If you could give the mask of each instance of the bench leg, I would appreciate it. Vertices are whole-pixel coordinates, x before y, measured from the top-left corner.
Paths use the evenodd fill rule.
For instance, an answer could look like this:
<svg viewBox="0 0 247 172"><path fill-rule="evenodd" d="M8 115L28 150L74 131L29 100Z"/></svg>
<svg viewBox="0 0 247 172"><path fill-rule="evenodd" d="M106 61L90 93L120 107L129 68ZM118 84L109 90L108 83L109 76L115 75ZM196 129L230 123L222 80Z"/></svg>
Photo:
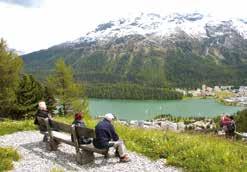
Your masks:
<svg viewBox="0 0 247 172"><path fill-rule="evenodd" d="M56 151L58 147L58 143L56 141L52 140L49 140L51 141L46 142L46 149L50 151Z"/></svg>
<svg viewBox="0 0 247 172"><path fill-rule="evenodd" d="M44 133L43 140L43 142L47 142L48 140L48 133Z"/></svg>
<svg viewBox="0 0 247 172"><path fill-rule="evenodd" d="M105 160L106 159L110 158L110 156L109 152L106 152L104 155Z"/></svg>
<svg viewBox="0 0 247 172"><path fill-rule="evenodd" d="M81 150L77 152L76 157L76 161L80 164L82 165L85 164L89 163L94 161L94 156L93 152L85 150Z"/></svg>

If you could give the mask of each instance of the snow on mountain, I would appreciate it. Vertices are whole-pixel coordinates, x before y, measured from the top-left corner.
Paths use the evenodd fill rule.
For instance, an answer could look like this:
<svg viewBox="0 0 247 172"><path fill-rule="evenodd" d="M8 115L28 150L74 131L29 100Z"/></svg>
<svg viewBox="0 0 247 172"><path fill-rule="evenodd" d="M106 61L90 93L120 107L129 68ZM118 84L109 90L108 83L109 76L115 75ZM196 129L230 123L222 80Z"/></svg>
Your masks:
<svg viewBox="0 0 247 172"><path fill-rule="evenodd" d="M158 37L169 37L178 32L184 31L188 35L194 38L198 38L198 39L218 36L235 31L241 35L245 39L247 39L247 20L243 19L226 19L216 18L212 16L208 15L204 15L200 13L182 14L176 13L163 17L157 14L152 13L146 14L142 13L140 16L129 18L124 18L99 25L95 30L88 33L82 37L74 41L70 42L70 44L75 44L83 42L93 42L97 40L106 41L112 38L117 38L129 35L139 34L140 35L152 35Z"/></svg>

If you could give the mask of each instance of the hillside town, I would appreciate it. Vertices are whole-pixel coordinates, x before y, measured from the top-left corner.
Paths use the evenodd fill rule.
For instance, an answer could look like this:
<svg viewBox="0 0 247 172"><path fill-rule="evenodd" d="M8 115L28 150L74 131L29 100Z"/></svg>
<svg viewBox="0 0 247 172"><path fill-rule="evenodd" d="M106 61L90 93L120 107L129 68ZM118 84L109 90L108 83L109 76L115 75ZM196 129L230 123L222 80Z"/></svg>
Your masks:
<svg viewBox="0 0 247 172"><path fill-rule="evenodd" d="M229 85L230 86L218 86L210 87L204 84L203 86L202 84L202 88L198 88L195 90L185 90L178 88L175 90L181 92L186 96L199 97L209 97L207 96L216 97L216 99L218 95L223 94L222 99L223 102L229 105L246 106L247 106L247 86L241 86L237 87Z"/></svg>

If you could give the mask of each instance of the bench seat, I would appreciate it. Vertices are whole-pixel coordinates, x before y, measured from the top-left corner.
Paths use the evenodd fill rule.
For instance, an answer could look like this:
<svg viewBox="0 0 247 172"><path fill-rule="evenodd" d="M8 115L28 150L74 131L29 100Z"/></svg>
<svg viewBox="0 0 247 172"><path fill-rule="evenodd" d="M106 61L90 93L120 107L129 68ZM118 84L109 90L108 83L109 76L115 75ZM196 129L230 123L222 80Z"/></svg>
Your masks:
<svg viewBox="0 0 247 172"><path fill-rule="evenodd" d="M86 150L94 152L105 155L106 153L107 155L108 149L101 149L95 148L93 144L84 144L79 146L81 147L79 148Z"/></svg>
<svg viewBox="0 0 247 172"><path fill-rule="evenodd" d="M68 134L56 131L52 131L52 133L53 137L60 138L66 141L71 141L71 135L68 135Z"/></svg>
<svg viewBox="0 0 247 172"><path fill-rule="evenodd" d="M54 138L55 139L59 141L64 142L73 146L74 146L73 142L71 142L71 136L65 133L60 132L56 131L52 131L52 134ZM90 144L81 144L80 147L82 149L94 152L101 154L105 154L109 151L106 149L101 149L95 148L93 144L92 143Z"/></svg>
<svg viewBox="0 0 247 172"><path fill-rule="evenodd" d="M72 146L75 146L75 142L74 144L71 140L71 135L68 135L68 134L56 131L52 131L53 139L59 142L62 142L68 144Z"/></svg>

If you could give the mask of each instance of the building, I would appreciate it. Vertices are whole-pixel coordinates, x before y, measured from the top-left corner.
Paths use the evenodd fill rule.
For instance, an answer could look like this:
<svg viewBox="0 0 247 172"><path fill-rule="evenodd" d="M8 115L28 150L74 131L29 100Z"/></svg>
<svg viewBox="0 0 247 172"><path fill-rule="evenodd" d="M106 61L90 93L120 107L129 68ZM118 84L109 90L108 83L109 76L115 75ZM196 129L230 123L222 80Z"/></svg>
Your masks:
<svg viewBox="0 0 247 172"><path fill-rule="evenodd" d="M214 88L214 92L220 92L221 90L219 86L215 86Z"/></svg>
<svg viewBox="0 0 247 172"><path fill-rule="evenodd" d="M233 86L221 86L221 88L220 86L221 90L231 90Z"/></svg>
<svg viewBox="0 0 247 172"><path fill-rule="evenodd" d="M192 90L188 91L188 93L193 95L193 97L197 97L202 95L201 90L202 89L198 89L196 90Z"/></svg>

